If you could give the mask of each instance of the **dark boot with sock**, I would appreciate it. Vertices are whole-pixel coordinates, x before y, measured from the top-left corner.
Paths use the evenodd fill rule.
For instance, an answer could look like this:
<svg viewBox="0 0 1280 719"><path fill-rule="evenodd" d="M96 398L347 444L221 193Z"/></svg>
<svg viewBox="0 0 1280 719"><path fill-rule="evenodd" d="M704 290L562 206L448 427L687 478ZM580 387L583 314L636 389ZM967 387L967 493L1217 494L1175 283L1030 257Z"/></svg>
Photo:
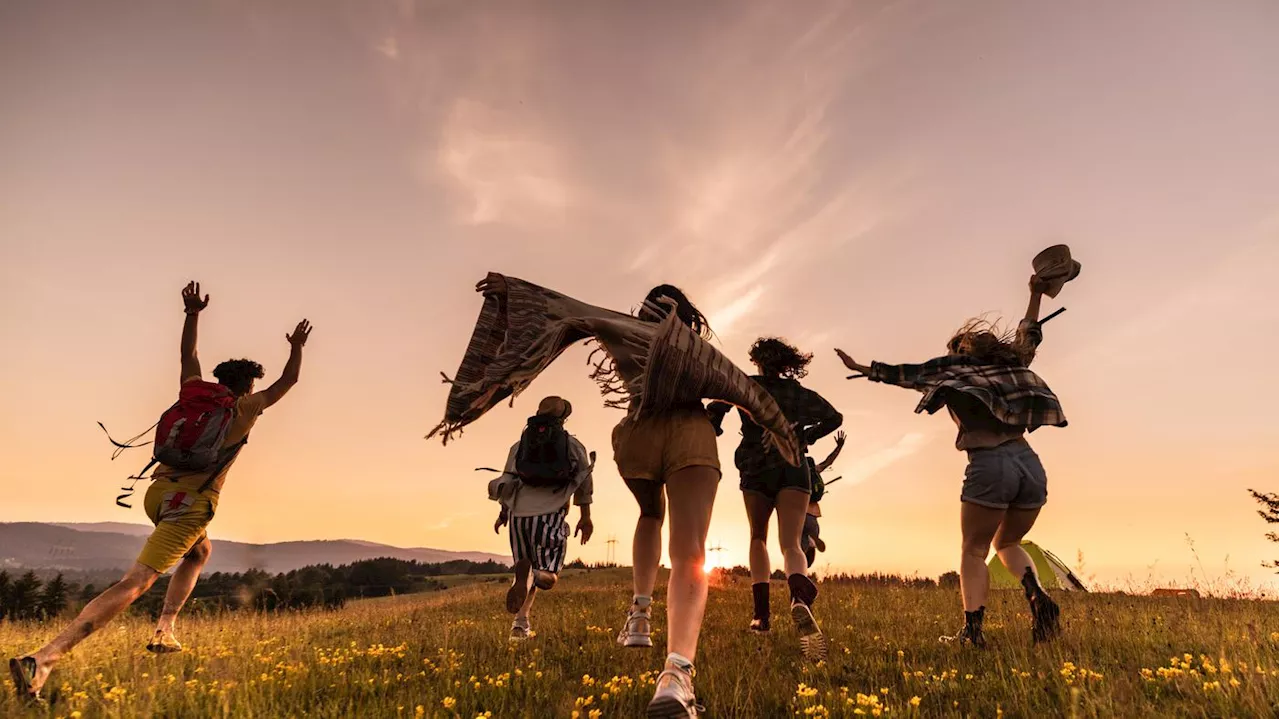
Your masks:
<svg viewBox="0 0 1280 719"><path fill-rule="evenodd" d="M812 662L824 661L827 656L827 642L812 612L811 608L818 594L818 587L804 574L792 574L788 578L791 600L791 613L799 636L803 655Z"/></svg>
<svg viewBox="0 0 1280 719"><path fill-rule="evenodd" d="M983 650L986 646L985 637L983 633L983 624L985 616L985 605L974 611L965 611L965 626L954 636L942 637L943 642L956 642L960 644L968 644Z"/></svg>
<svg viewBox="0 0 1280 719"><path fill-rule="evenodd" d="M769 600L770 582L752 583L752 589L754 609L754 615L750 625L750 630L759 633L765 633L770 631L770 604Z"/></svg>
<svg viewBox="0 0 1280 719"><path fill-rule="evenodd" d="M1032 568L1028 566L1021 580L1025 595L1028 601L1033 619L1033 643L1037 644L1054 638L1060 631L1060 624L1059 620L1060 610L1058 605L1041 587Z"/></svg>

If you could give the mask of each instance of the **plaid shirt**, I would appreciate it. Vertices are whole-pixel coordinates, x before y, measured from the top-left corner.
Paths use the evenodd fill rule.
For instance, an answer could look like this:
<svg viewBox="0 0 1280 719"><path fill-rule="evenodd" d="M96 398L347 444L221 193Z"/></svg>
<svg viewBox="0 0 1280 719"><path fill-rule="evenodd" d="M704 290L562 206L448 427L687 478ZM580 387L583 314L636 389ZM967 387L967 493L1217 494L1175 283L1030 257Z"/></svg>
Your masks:
<svg viewBox="0 0 1280 719"><path fill-rule="evenodd" d="M873 361L868 379L918 390L925 394L915 411L933 413L945 405L949 392L961 392L982 402L1000 422L1032 431L1041 426L1066 427L1067 422L1058 398L1041 378L1025 366L983 364L972 356L950 355L933 359L921 364L889 365ZM1038 345L1041 339L1040 323L1024 320L1018 328L1019 341Z"/></svg>
<svg viewBox="0 0 1280 719"><path fill-rule="evenodd" d="M833 406L817 393L804 387L794 379L775 378L752 376L752 380L766 390L774 399L785 417L796 429L796 433L803 446L807 447L840 427L843 420L842 416ZM742 423L742 439L735 455L735 464L742 476L752 477L787 464L776 451L764 444L762 429L752 421L749 415L739 410ZM721 423L730 406L721 402L713 402L707 409L718 434L722 432Z"/></svg>

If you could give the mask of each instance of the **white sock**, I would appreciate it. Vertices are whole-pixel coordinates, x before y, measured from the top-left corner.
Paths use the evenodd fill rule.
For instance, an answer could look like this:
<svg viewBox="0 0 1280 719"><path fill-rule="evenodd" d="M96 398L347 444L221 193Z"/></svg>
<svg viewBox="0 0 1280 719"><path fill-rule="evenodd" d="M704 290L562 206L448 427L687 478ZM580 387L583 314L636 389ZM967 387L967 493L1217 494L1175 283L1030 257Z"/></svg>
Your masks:
<svg viewBox="0 0 1280 719"><path fill-rule="evenodd" d="M678 653L672 652L668 654L666 662L684 671L689 672L693 669L693 664L691 660Z"/></svg>
<svg viewBox="0 0 1280 719"><path fill-rule="evenodd" d="M637 595L633 597L633 606L643 610L650 607L652 600L650 596L645 596Z"/></svg>

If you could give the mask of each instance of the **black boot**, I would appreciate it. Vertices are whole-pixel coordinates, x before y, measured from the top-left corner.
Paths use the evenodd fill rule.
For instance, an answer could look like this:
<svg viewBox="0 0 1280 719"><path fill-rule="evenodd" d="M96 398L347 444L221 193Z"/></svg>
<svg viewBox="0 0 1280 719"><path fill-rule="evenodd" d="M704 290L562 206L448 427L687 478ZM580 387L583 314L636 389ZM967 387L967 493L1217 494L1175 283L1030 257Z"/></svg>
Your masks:
<svg viewBox="0 0 1280 719"><path fill-rule="evenodd" d="M767 582L753 583L752 588L754 611L754 615L750 625L751 631L759 633L770 632L770 604L769 600L770 584L767 580Z"/></svg>
<svg viewBox="0 0 1280 719"><path fill-rule="evenodd" d="M983 650L986 646L985 637L983 633L983 624L985 616L985 605L974 611L965 611L965 625L956 635L948 637L942 637L942 641L949 642L953 641L962 644L969 644Z"/></svg>
<svg viewBox="0 0 1280 719"><path fill-rule="evenodd" d="M1052 639L1060 633L1060 610L1058 605L1041 587L1032 568L1028 566L1021 580L1025 595L1028 601L1033 619L1033 645Z"/></svg>

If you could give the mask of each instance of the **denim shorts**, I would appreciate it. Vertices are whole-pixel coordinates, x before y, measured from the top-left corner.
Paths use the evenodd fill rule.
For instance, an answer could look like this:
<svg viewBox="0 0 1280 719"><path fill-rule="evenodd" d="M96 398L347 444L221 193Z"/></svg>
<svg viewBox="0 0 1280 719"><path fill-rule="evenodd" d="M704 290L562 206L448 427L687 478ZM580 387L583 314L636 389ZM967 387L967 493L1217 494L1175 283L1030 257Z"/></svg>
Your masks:
<svg viewBox="0 0 1280 719"><path fill-rule="evenodd" d="M1047 479L1045 471L1038 456L1023 438L993 448L970 450L961 495L961 501L996 509L1037 509L1047 503Z"/></svg>

